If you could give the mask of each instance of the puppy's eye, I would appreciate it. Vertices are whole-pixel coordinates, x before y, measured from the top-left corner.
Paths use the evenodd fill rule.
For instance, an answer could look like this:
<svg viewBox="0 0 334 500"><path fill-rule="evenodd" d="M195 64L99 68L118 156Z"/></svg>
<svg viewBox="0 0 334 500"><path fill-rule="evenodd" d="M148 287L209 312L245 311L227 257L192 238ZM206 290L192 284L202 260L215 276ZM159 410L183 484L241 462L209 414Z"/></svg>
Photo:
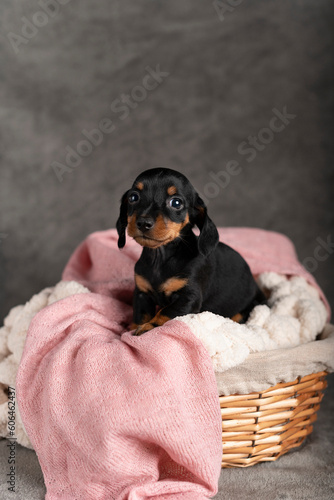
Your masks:
<svg viewBox="0 0 334 500"><path fill-rule="evenodd" d="M179 198L172 198L169 202L170 207L174 209L179 210L183 208L183 203L181 199Z"/></svg>
<svg viewBox="0 0 334 500"><path fill-rule="evenodd" d="M130 204L134 204L138 202L140 198L139 194L136 192L134 192L129 195L128 200Z"/></svg>

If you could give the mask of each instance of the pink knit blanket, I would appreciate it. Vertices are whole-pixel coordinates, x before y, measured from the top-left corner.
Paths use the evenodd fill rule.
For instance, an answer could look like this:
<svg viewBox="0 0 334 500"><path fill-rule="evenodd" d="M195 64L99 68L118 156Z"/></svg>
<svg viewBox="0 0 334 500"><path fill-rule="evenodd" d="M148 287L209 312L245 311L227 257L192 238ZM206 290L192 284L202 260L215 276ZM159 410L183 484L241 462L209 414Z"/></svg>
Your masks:
<svg viewBox="0 0 334 500"><path fill-rule="evenodd" d="M93 233L75 251L64 270L63 280L76 280L90 289L91 293L73 295L52 304L39 312L31 322L17 378L17 398L24 426L38 456L44 476L48 500L90 499L99 500L187 499L192 500L204 499L216 495L222 457L221 418L215 378L209 354L185 324L174 320L139 337L133 337L126 327L131 322L134 265L142 249L131 240L122 251L118 251L116 230ZM254 274L268 270L290 275L302 275L317 287L315 281L298 262L293 246L283 235L254 229L220 229L221 239L241 253L249 263Z"/></svg>

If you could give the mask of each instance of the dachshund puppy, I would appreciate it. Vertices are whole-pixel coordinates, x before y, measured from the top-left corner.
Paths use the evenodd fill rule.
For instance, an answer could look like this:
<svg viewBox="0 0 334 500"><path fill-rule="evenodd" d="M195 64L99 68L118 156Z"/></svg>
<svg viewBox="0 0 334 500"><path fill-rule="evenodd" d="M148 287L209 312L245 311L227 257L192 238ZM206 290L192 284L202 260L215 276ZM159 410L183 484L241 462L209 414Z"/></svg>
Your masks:
<svg viewBox="0 0 334 500"><path fill-rule="evenodd" d="M126 227L129 236L133 237L143 248L142 254L135 266L134 321L135 335L139 335L178 316L206 311L227 317L239 322L245 322L250 312L256 305L265 303L265 298L255 282L248 265L239 253L219 240L217 228L208 215L206 206L186 177L177 171L164 168L154 168L141 173L134 182L132 188L123 195L117 225L119 248L123 248L126 240ZM200 235L196 236L192 230L195 225L200 229Z"/></svg>

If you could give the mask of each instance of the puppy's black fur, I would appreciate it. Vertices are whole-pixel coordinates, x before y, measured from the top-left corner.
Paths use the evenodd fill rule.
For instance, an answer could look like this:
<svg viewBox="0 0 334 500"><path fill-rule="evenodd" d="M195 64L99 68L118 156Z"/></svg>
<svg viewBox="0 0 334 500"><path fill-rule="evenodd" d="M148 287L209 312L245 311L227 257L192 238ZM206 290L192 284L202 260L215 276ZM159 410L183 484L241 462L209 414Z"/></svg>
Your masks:
<svg viewBox="0 0 334 500"><path fill-rule="evenodd" d="M139 175L133 184L132 188L123 195L117 227L119 238L118 245L120 249L125 245L126 231L143 247L142 255L135 266L134 321L135 334L139 335L178 316L205 311L209 311L242 322L246 321L250 312L256 305L265 303L265 298L253 278L248 265L238 252L219 241L217 228L208 215L206 206L186 177L177 171L163 168L154 168L146 171ZM197 237L192 230L195 224L199 229L201 234Z"/></svg>

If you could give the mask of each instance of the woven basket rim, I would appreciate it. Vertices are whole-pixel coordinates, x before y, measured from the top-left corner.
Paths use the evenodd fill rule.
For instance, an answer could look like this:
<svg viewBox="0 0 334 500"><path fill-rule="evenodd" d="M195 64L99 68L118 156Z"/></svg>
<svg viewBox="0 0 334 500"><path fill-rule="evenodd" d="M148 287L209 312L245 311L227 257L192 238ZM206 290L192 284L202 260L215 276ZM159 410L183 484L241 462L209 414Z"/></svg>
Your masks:
<svg viewBox="0 0 334 500"><path fill-rule="evenodd" d="M328 372L322 371L297 378L291 382L281 382L263 391L246 394L223 395L219 397L222 417L222 429L223 451L222 467L246 467L259 462L273 461L293 448L300 446L313 429L313 424L317 418L316 414L323 398L323 392L327 385L326 378Z"/></svg>

